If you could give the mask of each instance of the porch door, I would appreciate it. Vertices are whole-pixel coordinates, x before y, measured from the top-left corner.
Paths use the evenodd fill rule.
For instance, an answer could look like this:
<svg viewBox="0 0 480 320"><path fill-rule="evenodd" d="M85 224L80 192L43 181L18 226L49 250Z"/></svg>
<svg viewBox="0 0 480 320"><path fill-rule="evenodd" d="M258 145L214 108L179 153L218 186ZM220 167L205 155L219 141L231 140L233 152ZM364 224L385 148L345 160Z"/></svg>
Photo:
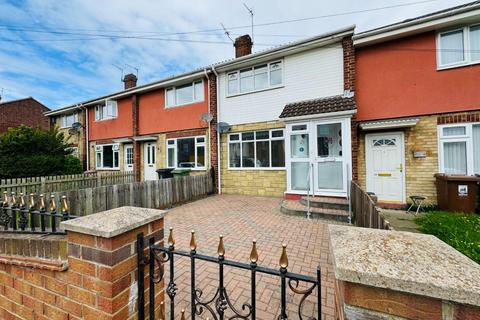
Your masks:
<svg viewBox="0 0 480 320"><path fill-rule="evenodd" d="M130 172L133 171L133 161L134 157L133 152L133 145L131 144L125 144L124 147L124 171Z"/></svg>
<svg viewBox="0 0 480 320"><path fill-rule="evenodd" d="M156 167L156 143L154 142L146 142L144 145L144 174L145 180L156 180L157 178Z"/></svg>
<svg viewBox="0 0 480 320"><path fill-rule="evenodd" d="M314 129L315 139L314 169L315 177L315 191L318 193L341 193L346 192L347 184L347 166L346 166L344 146L349 137L345 137L345 129L342 121L324 121L315 123Z"/></svg>
<svg viewBox="0 0 480 320"><path fill-rule="evenodd" d="M288 179L289 181L289 188L293 191L307 192L308 190L312 190L312 171L313 165L310 158L310 124L306 123L302 124L295 124L290 126L287 149L288 148L287 154L289 169ZM290 156L288 158L288 152Z"/></svg>
<svg viewBox="0 0 480 320"><path fill-rule="evenodd" d="M380 201L395 202L405 202L404 179L404 137L402 132L394 132L396 133L366 134L366 145L367 191L374 192Z"/></svg>

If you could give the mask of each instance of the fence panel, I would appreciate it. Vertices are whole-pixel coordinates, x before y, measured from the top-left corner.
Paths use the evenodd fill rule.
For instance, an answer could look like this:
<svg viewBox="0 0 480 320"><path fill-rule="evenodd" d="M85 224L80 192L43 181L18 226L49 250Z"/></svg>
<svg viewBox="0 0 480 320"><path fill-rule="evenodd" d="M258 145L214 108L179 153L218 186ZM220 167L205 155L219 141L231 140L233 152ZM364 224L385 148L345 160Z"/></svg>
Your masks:
<svg viewBox="0 0 480 320"><path fill-rule="evenodd" d="M379 208L375 204L371 197L364 191L360 187L357 183L353 182L351 184L351 196L353 216L354 221L356 226L362 227L391 230L391 228L388 222L383 217L380 213Z"/></svg>

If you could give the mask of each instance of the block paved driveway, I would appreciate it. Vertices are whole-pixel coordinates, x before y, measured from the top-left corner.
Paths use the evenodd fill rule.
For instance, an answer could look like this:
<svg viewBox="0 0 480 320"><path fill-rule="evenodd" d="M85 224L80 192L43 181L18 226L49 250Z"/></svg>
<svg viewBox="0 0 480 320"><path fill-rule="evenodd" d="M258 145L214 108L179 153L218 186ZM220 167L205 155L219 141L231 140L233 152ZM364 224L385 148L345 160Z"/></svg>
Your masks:
<svg viewBox="0 0 480 320"><path fill-rule="evenodd" d="M223 234L226 251L226 259L249 263L252 239L256 239L259 256L258 265L278 269L282 242L286 242L289 261L288 271L294 272L316 277L316 269L319 264L322 271L322 319L333 319L334 309L334 296L332 259L329 249L327 222L318 220L308 220L304 218L285 215L279 212L280 198L257 197L234 195L213 196L172 209L167 213L165 223L165 245L167 242L168 228L173 227L177 250L189 251L190 231L195 230L197 238L197 253L217 256L218 236ZM280 283L278 277L257 274L257 319L278 319L280 304ZM225 282L228 294L234 306L241 311L242 303L250 303L250 272L225 266ZM190 259L177 256L175 262L175 279L178 289L176 297L176 318L180 318L180 309L186 309L186 319L190 319ZM214 295L218 285L218 265L196 260L197 288L203 290L202 298L208 299ZM300 319L297 312L300 296L292 294L287 284L287 298L289 319ZM315 295L308 298L304 306L303 319L307 319L316 313L316 291ZM198 319L214 318L205 311ZM169 278L167 266L166 283ZM166 305L170 301L166 296Z"/></svg>

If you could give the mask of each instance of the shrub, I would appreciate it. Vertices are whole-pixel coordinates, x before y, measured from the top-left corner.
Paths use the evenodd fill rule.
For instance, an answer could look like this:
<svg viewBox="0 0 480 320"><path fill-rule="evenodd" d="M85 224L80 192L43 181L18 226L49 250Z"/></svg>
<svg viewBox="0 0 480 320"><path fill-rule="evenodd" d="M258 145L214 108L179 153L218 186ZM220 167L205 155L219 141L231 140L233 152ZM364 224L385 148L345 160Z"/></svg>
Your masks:
<svg viewBox="0 0 480 320"><path fill-rule="evenodd" d="M419 225L422 232L434 235L440 239L472 259L478 263L480 263L480 215L472 214L469 215L436 211L427 214L416 219L415 222Z"/></svg>
<svg viewBox="0 0 480 320"><path fill-rule="evenodd" d="M11 178L69 174L82 173L81 165L79 160L71 155L71 150L68 143L65 138L64 134L55 129L47 130L33 128L26 126L20 126L18 127L9 129L4 133L0 135L0 178Z"/></svg>

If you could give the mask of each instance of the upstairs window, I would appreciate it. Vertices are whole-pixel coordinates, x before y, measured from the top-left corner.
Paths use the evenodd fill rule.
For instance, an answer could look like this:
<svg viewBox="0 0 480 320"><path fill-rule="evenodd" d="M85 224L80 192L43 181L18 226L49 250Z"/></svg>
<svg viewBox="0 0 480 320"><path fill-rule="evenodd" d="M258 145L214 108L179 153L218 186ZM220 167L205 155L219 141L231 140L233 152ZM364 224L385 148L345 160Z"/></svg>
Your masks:
<svg viewBox="0 0 480 320"><path fill-rule="evenodd" d="M187 84L166 89L165 91L166 99L165 103L167 107L171 107L176 106L189 104L202 101L204 100L204 91L203 80L199 80Z"/></svg>
<svg viewBox="0 0 480 320"><path fill-rule="evenodd" d="M78 122L78 115L76 112L70 114L62 115L60 121L61 122L60 124L61 128L67 128L71 127L73 123Z"/></svg>
<svg viewBox="0 0 480 320"><path fill-rule="evenodd" d="M197 136L195 137L190 137L171 139L167 139L167 166L171 168L185 168L204 169L206 166L206 136Z"/></svg>
<svg viewBox="0 0 480 320"><path fill-rule="evenodd" d="M480 25L474 25L441 32L438 34L437 43L437 52L438 68L444 68L453 67L471 64L480 62Z"/></svg>
<svg viewBox="0 0 480 320"><path fill-rule="evenodd" d="M282 61L273 62L262 64L232 72L227 74L227 96L232 96L238 94L259 91L271 88L280 87L283 83Z"/></svg>
<svg viewBox="0 0 480 320"><path fill-rule="evenodd" d="M95 120L98 121L116 118L118 114L118 110L117 101L111 100L107 100L104 105L97 105L95 108Z"/></svg>

